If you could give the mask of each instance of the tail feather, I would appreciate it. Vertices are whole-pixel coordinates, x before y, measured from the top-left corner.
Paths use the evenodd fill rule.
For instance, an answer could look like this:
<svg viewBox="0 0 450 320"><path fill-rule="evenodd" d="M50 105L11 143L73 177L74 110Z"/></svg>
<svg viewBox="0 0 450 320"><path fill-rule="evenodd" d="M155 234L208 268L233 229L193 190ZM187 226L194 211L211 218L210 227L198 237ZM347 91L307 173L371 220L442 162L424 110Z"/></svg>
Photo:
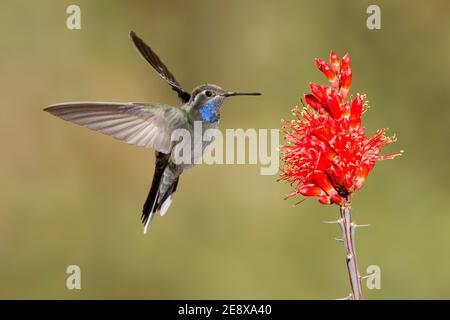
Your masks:
<svg viewBox="0 0 450 320"><path fill-rule="evenodd" d="M156 158L155 169L151 187L143 207L142 214L141 218L143 223L145 226L145 233L149 224L153 218L156 211L155 208L157 201L159 197L159 188L163 174L168 162L169 155L159 152L155 152Z"/></svg>
<svg viewBox="0 0 450 320"><path fill-rule="evenodd" d="M168 165L169 156L158 152L156 154L156 163L154 175L151 187L143 207L142 216L142 221L144 225L144 233L146 233L149 225L157 212L160 212L161 216L166 212L170 205L173 193L176 191L178 184L179 177L172 176L171 171L166 172L166 175L164 174ZM167 180L167 175L172 178Z"/></svg>
<svg viewBox="0 0 450 320"><path fill-rule="evenodd" d="M143 207L141 219L146 228L153 218L154 216L155 210L154 210L157 200L159 196L159 186L162 174L162 172L157 174L157 172L155 172L151 188L149 192L146 200Z"/></svg>
<svg viewBox="0 0 450 320"><path fill-rule="evenodd" d="M178 185L179 177L177 177L164 194L159 200L158 198L158 203L155 211L159 211L161 216L163 216L169 207L171 202L172 195L176 190Z"/></svg>
<svg viewBox="0 0 450 320"><path fill-rule="evenodd" d="M172 196L169 196L162 204L159 210L160 216L164 216L167 211L169 208L171 204L172 200Z"/></svg>

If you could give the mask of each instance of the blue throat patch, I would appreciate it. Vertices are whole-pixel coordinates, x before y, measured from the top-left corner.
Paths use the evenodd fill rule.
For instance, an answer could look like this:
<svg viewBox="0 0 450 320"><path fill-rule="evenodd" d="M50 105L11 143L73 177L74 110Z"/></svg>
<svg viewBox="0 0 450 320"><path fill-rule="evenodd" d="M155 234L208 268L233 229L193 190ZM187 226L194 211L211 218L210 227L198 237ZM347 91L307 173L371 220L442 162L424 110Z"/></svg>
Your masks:
<svg viewBox="0 0 450 320"><path fill-rule="evenodd" d="M219 105L218 101L209 101L203 105L199 108L199 112L203 121L211 123L218 121L220 117L216 111L216 110L219 106Z"/></svg>

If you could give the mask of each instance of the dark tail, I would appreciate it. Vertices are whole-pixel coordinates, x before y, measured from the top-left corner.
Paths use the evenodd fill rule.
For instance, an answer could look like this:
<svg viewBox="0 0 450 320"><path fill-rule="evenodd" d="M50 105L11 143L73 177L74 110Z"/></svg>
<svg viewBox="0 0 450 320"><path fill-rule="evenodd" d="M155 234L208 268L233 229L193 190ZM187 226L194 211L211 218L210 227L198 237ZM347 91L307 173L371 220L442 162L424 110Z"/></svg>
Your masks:
<svg viewBox="0 0 450 320"><path fill-rule="evenodd" d="M144 205L141 218L144 225L144 233L146 233L149 225L157 212L161 210L161 214L164 214L170 204L170 197L176 190L179 178L177 177L173 180L167 181L167 176L164 180L164 173L168 164L169 155L158 152L156 152L156 161L155 170L151 187Z"/></svg>

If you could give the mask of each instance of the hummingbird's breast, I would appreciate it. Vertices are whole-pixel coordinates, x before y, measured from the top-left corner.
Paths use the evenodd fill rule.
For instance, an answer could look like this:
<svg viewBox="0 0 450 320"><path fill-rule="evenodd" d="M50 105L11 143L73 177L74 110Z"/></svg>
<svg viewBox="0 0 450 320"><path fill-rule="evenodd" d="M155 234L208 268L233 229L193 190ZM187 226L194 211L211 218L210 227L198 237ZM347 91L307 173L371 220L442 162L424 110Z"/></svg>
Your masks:
<svg viewBox="0 0 450 320"><path fill-rule="evenodd" d="M182 167L184 169L190 168L200 161L204 153L214 140L216 136L219 124L218 121L211 123L199 121L194 121L193 125L186 129L187 136L178 141L172 148L171 157L171 161Z"/></svg>

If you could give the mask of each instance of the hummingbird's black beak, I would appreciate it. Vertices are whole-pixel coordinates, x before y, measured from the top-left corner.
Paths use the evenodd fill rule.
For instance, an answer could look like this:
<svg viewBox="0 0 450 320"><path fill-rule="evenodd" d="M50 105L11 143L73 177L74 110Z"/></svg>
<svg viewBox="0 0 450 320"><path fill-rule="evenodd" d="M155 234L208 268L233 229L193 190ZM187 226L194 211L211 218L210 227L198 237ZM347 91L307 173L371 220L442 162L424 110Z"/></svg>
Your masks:
<svg viewBox="0 0 450 320"><path fill-rule="evenodd" d="M262 94L260 93L256 93L240 92L227 92L223 94L224 97L239 96L258 96Z"/></svg>

